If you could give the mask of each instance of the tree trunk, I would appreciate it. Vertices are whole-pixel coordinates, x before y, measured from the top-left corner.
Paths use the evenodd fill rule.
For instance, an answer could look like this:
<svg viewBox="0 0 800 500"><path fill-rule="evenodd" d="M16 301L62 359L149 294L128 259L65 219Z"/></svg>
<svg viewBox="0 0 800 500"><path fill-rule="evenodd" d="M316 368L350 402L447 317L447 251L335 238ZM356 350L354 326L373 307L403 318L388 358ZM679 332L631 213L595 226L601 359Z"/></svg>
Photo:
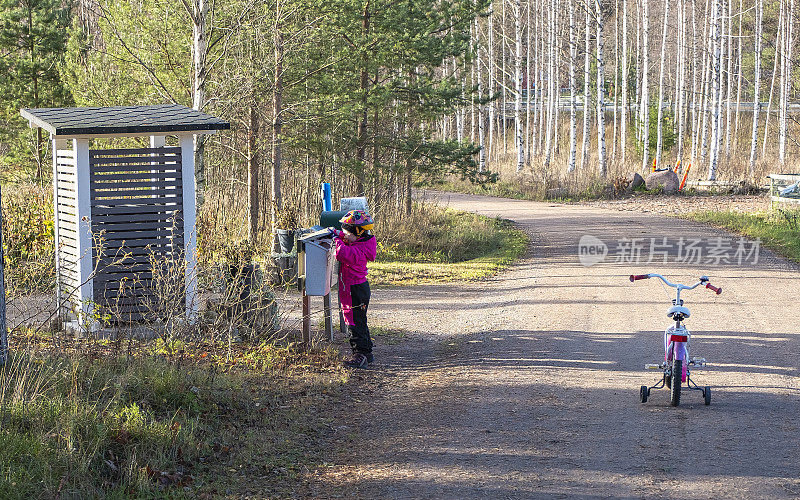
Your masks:
<svg viewBox="0 0 800 500"><path fill-rule="evenodd" d="M202 111L206 104L207 61L208 51L208 45L207 34L209 29L208 22L208 5L205 0L193 0L191 5L184 3L192 21L193 41L192 47L193 67L193 84L192 93L193 109ZM195 178L197 201L196 207L198 212L201 208L204 192L206 176L204 158L205 134L196 134L194 138L194 148Z"/></svg>
<svg viewBox="0 0 800 500"><path fill-rule="evenodd" d="M515 138L517 157L517 172L522 171L524 164L524 139L522 117L522 22L522 13L521 0L515 0L514 9L513 14L515 18Z"/></svg>
<svg viewBox="0 0 800 500"><path fill-rule="evenodd" d="M749 173L752 180L754 173L758 133L758 116L760 107L759 98L761 71L761 56L762 46L761 42L762 34L763 6L763 0L757 0L756 5L755 38L755 54L754 87L753 110L753 120L751 146L749 165Z"/></svg>
<svg viewBox="0 0 800 500"><path fill-rule="evenodd" d="M743 0L739 0L738 26L737 69L737 82L736 105L734 132L734 149L738 149L738 135L740 115L742 81L743 77L742 62L743 39L742 32Z"/></svg>
<svg viewBox="0 0 800 500"><path fill-rule="evenodd" d="M483 88L482 70L481 65L481 53L479 17L475 17L475 43L477 48L476 65L477 86L478 100L478 141L480 150L479 153L479 172L483 173L486 169L485 129L485 104L482 102L484 97Z"/></svg>
<svg viewBox="0 0 800 500"><path fill-rule="evenodd" d="M626 167L627 139L627 125L629 112L628 91L628 62L627 39L627 0L623 0L622 37L622 73L621 77L622 93L622 99L621 133L621 140L622 162L623 167Z"/></svg>
<svg viewBox="0 0 800 500"><path fill-rule="evenodd" d="M247 143L248 173L248 178L247 182L248 192L249 208L248 212L249 218L249 240L252 246L257 243L259 224L259 193L258 189L259 179L259 158L257 144L258 130L259 126L254 93L253 92L248 110L249 117Z"/></svg>
<svg viewBox="0 0 800 500"><path fill-rule="evenodd" d="M775 46L776 50L773 67L767 108L765 118L764 138L762 142L762 157L766 155L766 151L769 126L771 114L775 83L778 72L778 63L781 58L779 57L784 23L784 17L781 9L781 14L779 17L778 28L776 32Z"/></svg>
<svg viewBox="0 0 800 500"><path fill-rule="evenodd" d="M589 8L587 3L585 14L585 18L584 73L584 88L583 111L583 124L582 147L581 170L585 170L588 160L590 142L589 135L589 108L590 68L590 56L591 52L590 45L590 37L591 29Z"/></svg>
<svg viewBox="0 0 800 500"><path fill-rule="evenodd" d="M368 55L365 50L362 61L362 65L360 75L360 111L358 119L357 131L356 158L359 164L356 176L357 181L356 190L358 195L363 195L365 191L366 147L367 139L368 99L369 80ZM371 0L366 0L362 16L362 32L363 36L368 37L370 30L370 4Z"/></svg>
<svg viewBox="0 0 800 500"><path fill-rule="evenodd" d="M642 67L642 82L640 110L639 114L640 118L643 157L642 168L645 172L649 170L649 95L648 90L649 84L648 80L649 66L649 0L642 0L643 9L642 16L642 34L643 38L642 47L643 58Z"/></svg>
<svg viewBox="0 0 800 500"><path fill-rule="evenodd" d="M567 172L573 172L576 167L577 137L577 117L575 87L576 87L575 68L575 62L577 55L577 38L575 21L574 16L574 4L573 0L569 0L568 4L569 18L569 51L570 49L569 70L570 104L570 149Z"/></svg>
<svg viewBox="0 0 800 500"><path fill-rule="evenodd" d="M661 167L663 141L663 125L662 127L663 117L664 77L665 71L666 49L668 22L669 4L671 0L664 0L663 24L661 44L660 70L659 77L659 88L657 104L658 108L657 113L657 134L656 157L656 166Z"/></svg>
<svg viewBox="0 0 800 500"><path fill-rule="evenodd" d="M713 63L712 112L712 134L711 139L708 178L709 181L716 180L716 172L718 164L720 144L721 144L721 132L722 74L721 58L723 50L722 46L724 29L722 25L724 22L724 8L721 0L714 0L714 5L712 8L712 34L713 52L712 59Z"/></svg>
<svg viewBox="0 0 800 500"><path fill-rule="evenodd" d="M495 91L495 70L494 29L493 25L494 15L493 0L489 7L488 20L488 55L487 59L488 69L488 73L489 95L494 97ZM488 119L488 153L490 163L493 159L494 147L494 130L496 118L495 109L496 101L492 100L489 104Z"/></svg>
<svg viewBox="0 0 800 500"><path fill-rule="evenodd" d="M604 24L603 21L600 0L594 0L596 20L596 40L597 62L597 117L598 139L598 169L599 173L602 177L606 177L606 152L605 135L604 74L604 61L602 49Z"/></svg>
<svg viewBox="0 0 800 500"><path fill-rule="evenodd" d="M270 181L271 187L272 217L271 222L273 233L276 227L277 217L282 208L281 178L282 146L282 123L283 85L283 72L284 44L283 35L278 22L279 16L277 16L274 31L274 59L275 67L274 71L272 137L272 165Z"/></svg>
<svg viewBox="0 0 800 500"><path fill-rule="evenodd" d="M726 98L727 96L725 131L725 150L726 158L730 157L731 118L732 120L732 106L733 80L731 77L733 69L732 63L733 59L733 41L732 37L733 31L733 18L732 14L733 0L728 0L728 9L727 14L728 24L728 28L726 40L727 44L728 56L726 77L727 85Z"/></svg>

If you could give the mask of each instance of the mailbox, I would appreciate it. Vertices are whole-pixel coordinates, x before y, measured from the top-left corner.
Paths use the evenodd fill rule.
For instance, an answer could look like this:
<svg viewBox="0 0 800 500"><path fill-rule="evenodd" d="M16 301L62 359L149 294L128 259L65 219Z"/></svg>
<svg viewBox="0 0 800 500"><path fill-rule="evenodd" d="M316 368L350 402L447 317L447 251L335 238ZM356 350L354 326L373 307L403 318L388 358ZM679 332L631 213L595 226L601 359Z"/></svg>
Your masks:
<svg viewBox="0 0 800 500"><path fill-rule="evenodd" d="M327 296L330 292L335 258L332 237L327 229L322 229L298 238L298 288L305 296Z"/></svg>

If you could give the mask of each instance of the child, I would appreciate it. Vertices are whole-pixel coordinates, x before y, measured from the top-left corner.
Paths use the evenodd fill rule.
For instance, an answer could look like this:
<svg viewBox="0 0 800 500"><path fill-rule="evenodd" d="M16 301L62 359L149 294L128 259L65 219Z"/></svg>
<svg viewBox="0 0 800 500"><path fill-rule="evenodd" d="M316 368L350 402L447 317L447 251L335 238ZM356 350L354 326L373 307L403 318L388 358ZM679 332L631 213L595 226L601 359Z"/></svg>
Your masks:
<svg viewBox="0 0 800 500"><path fill-rule="evenodd" d="M370 288L367 279L367 262L375 260L377 249L376 239L370 232L373 227L373 219L363 210L351 210L341 219L342 231L336 233L336 258L340 263L338 294L345 322L347 326L353 355L344 365L355 368L364 368L373 361L372 344L368 327L366 314L370 298Z"/></svg>

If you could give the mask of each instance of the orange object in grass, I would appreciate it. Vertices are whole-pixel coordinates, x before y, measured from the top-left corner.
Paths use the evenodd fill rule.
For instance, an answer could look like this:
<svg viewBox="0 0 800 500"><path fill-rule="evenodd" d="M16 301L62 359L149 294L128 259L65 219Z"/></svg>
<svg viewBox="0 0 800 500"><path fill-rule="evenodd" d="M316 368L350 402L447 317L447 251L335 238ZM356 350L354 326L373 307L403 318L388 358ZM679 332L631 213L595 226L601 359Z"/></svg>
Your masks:
<svg viewBox="0 0 800 500"><path fill-rule="evenodd" d="M690 162L687 166L687 168L682 180L682 181L679 187L679 191L681 191L684 189L688 176L690 170L692 165Z"/></svg>

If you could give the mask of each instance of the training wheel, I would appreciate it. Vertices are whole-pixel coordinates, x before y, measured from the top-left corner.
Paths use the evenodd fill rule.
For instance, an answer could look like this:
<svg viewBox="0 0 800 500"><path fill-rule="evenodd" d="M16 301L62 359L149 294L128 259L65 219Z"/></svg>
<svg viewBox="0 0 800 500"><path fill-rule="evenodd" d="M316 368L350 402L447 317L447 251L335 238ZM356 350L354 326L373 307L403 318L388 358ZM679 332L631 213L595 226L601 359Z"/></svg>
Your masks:
<svg viewBox="0 0 800 500"><path fill-rule="evenodd" d="M643 385L640 388L640 402L642 403L646 403L649 395L649 389L647 386Z"/></svg>
<svg viewBox="0 0 800 500"><path fill-rule="evenodd" d="M710 405L711 401L711 395L710 386L705 386L703 392L705 405Z"/></svg>

